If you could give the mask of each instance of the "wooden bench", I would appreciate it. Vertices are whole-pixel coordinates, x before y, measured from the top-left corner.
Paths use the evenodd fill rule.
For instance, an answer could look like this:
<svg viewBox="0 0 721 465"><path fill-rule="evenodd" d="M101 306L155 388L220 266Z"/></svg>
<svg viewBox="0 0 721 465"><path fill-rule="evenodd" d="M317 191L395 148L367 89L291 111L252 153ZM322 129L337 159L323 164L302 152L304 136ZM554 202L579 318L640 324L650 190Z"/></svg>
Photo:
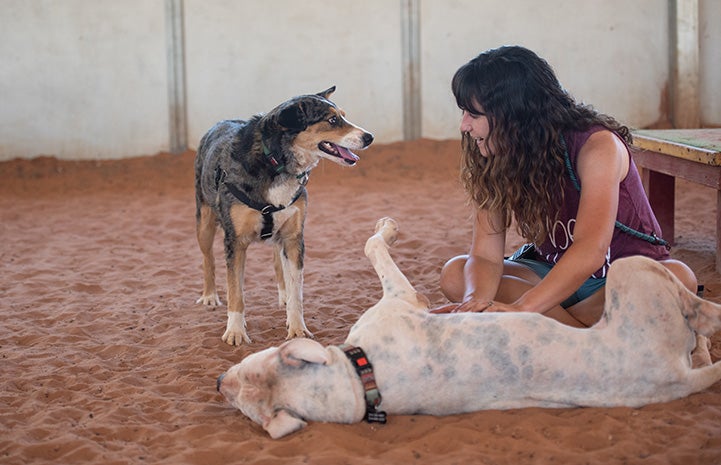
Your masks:
<svg viewBox="0 0 721 465"><path fill-rule="evenodd" d="M652 207L661 226L663 238L673 245L675 232L674 226L675 184L676 177L717 189L715 212L716 240L716 269L721 271L721 128L715 129L645 130L633 131L634 145L633 157L637 166L641 168L642 180ZM714 211L713 206L708 206L709 218Z"/></svg>

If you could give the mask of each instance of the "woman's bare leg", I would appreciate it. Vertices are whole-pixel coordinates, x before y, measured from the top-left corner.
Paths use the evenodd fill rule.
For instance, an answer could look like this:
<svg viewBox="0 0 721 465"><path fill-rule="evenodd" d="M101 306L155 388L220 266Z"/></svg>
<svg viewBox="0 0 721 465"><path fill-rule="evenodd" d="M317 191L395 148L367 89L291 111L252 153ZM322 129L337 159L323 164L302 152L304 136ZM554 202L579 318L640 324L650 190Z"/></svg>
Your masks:
<svg viewBox="0 0 721 465"><path fill-rule="evenodd" d="M540 282L541 278L531 269L515 262L505 261L503 275L495 300L505 303L512 303L531 288ZM440 286L443 293L450 302L461 302L465 293L465 283L463 271L467 258L466 254L452 258L446 263L441 271ZM578 320L559 305L543 314L546 316L573 327L586 327L584 323Z"/></svg>
<svg viewBox="0 0 721 465"><path fill-rule="evenodd" d="M605 286L598 289L596 292L585 299L567 308L567 312L587 327L593 326L595 324L599 321L603 313L605 300Z"/></svg>
<svg viewBox="0 0 721 465"><path fill-rule="evenodd" d="M664 260L659 262L675 275L689 290L695 294L697 291L698 281L693 271L684 263L678 260L672 259Z"/></svg>

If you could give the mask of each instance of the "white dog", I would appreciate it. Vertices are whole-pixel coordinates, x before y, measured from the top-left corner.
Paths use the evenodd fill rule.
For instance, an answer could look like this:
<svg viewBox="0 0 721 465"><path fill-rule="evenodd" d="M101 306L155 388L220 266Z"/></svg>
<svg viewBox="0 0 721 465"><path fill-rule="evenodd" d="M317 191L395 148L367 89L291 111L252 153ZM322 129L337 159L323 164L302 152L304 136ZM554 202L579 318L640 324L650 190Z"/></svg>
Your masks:
<svg viewBox="0 0 721 465"><path fill-rule="evenodd" d="M721 306L703 300L687 290L671 273L651 259L635 257L618 260L612 265L607 282L605 313L593 328L581 329L569 327L536 313L483 313L429 314L427 298L417 293L389 256L388 248L397 238L397 224L387 217L376 224L376 232L366 243L365 252L382 282L384 297L354 324L343 346L325 346L308 339L297 339L249 356L218 379L218 389L230 403L277 438L304 427L307 420L329 422L384 421L385 413L445 415L487 409L505 409L529 407L636 406L679 398L704 389L721 379L721 362L692 370L690 354L695 345L695 332L709 336L721 328Z"/></svg>

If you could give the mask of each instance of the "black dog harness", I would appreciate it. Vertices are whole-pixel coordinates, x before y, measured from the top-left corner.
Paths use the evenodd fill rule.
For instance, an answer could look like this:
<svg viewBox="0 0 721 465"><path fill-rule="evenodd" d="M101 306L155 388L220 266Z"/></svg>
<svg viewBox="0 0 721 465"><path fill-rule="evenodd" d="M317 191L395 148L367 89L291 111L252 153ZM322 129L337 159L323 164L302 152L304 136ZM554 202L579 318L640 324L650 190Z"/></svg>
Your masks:
<svg viewBox="0 0 721 465"><path fill-rule="evenodd" d="M372 365L368 360L366 355L361 348L352 346L347 344L341 344L339 347L349 359L354 367L360 378L364 388L366 405L366 413L363 419L370 423L376 422L386 424L386 412L379 410L379 406L382 400L382 397L376 383Z"/></svg>
<svg viewBox="0 0 721 465"><path fill-rule="evenodd" d="M241 190L234 185L229 183L223 183L231 194L241 202L247 206L260 212L262 216L263 222L262 228L260 234L260 238L264 240L272 237L274 224L272 215L276 212L284 209L287 207L283 205L264 204L256 202L251 199ZM305 189L303 185L302 185L295 194L288 206L292 205L301 196Z"/></svg>
<svg viewBox="0 0 721 465"><path fill-rule="evenodd" d="M247 206L258 211L262 214L263 223L260 235L261 241L272 237L274 224L272 214L286 208L296 202L303 193L309 178L309 171L305 171L295 176L300 186L287 206L260 203L253 200L244 192L234 185L225 182L226 172L218 168L216 175L216 188L221 184L225 185L234 197ZM285 166L278 161L273 153L272 153L261 140L262 149L264 154L268 161L277 173L285 172Z"/></svg>

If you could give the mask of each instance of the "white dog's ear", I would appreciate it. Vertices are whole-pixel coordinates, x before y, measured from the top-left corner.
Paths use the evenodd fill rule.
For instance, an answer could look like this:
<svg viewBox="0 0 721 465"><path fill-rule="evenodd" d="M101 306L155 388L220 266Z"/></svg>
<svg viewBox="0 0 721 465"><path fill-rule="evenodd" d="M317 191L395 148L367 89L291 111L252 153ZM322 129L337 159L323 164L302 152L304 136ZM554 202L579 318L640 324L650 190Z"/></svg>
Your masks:
<svg viewBox="0 0 721 465"><path fill-rule="evenodd" d="M304 362L322 364L326 364L330 361L330 357L326 348L319 343L313 340L305 338L297 338L286 342L279 347L279 353L282 364L298 367Z"/></svg>
<svg viewBox="0 0 721 465"><path fill-rule="evenodd" d="M275 412L273 416L263 424L263 427L273 439L277 439L291 433L301 429L307 425L306 422L292 415L285 410L282 409Z"/></svg>

